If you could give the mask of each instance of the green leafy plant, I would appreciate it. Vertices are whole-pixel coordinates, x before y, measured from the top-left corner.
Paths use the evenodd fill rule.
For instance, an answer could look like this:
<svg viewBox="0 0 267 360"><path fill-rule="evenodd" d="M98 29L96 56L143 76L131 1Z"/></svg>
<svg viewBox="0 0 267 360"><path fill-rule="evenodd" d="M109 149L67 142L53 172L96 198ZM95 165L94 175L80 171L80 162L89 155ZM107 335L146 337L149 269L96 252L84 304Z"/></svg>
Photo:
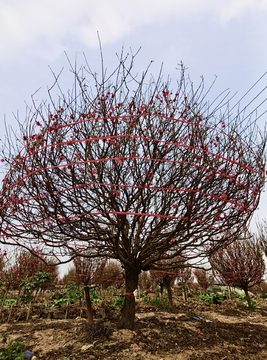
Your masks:
<svg viewBox="0 0 267 360"><path fill-rule="evenodd" d="M10 341L10 336L4 333L2 333L2 343L7 343L7 345L4 350L5 351L0 352L0 359L3 360L20 360L25 359L25 354L23 350L24 345L25 341L21 340L18 341L18 342L14 340Z"/></svg>
<svg viewBox="0 0 267 360"><path fill-rule="evenodd" d="M240 295L236 295L236 299L239 300L245 300L246 298L246 296L242 294L238 294Z"/></svg>
<svg viewBox="0 0 267 360"><path fill-rule="evenodd" d="M52 308L59 307L63 305L66 305L67 301L67 299L65 298L60 298L62 299L55 300L53 304L48 303L44 303L44 306Z"/></svg>
<svg viewBox="0 0 267 360"><path fill-rule="evenodd" d="M108 294L111 296L114 296L115 294L115 296L119 294L117 289L112 286L110 286L106 289L108 290Z"/></svg>
<svg viewBox="0 0 267 360"><path fill-rule="evenodd" d="M48 282L52 279L52 274L45 271L43 272L39 272L35 274L30 278L24 278L21 282L20 286L23 287L23 292L21 296L21 300L22 304L26 304L30 302L34 299L34 295L33 294L34 290L39 290L37 289L41 288Z"/></svg>
<svg viewBox="0 0 267 360"><path fill-rule="evenodd" d="M195 354L196 353L194 353L190 355L189 359L192 360L196 360L197 358Z"/></svg>
<svg viewBox="0 0 267 360"><path fill-rule="evenodd" d="M144 298L144 300L145 302L150 304L153 305L157 305L165 307L163 308L167 308L169 307L169 303L167 298L164 296L160 297L162 298L158 297L154 298L156 299L150 299Z"/></svg>
<svg viewBox="0 0 267 360"><path fill-rule="evenodd" d="M74 284L69 284L66 289L62 292L59 291L54 294L52 298L54 300L53 304L46 303L45 306L52 307L52 308L60 306L65 305L68 303L73 304L83 299L84 294L83 292L83 288L82 286L78 286Z"/></svg>
<svg viewBox="0 0 267 360"><path fill-rule="evenodd" d="M208 302L214 304L220 304L222 300L223 301L227 299L227 294L223 293L223 294L207 292L209 293L205 294L204 294L198 297L198 301L204 302Z"/></svg>
<svg viewBox="0 0 267 360"><path fill-rule="evenodd" d="M123 296L120 297L115 299L116 300L111 300L111 306L115 307L118 306L122 307L124 305L125 297L121 297Z"/></svg>
<svg viewBox="0 0 267 360"><path fill-rule="evenodd" d="M60 291L56 292L53 296L52 299L55 301L51 304L52 303L47 303L43 304L47 307L51 307L52 308L60 306L65 305L68 303L70 304L74 304L79 301L81 301L84 297L84 291L83 286L78 286L74 284L69 284L71 285L68 285L64 292ZM99 292L94 288L90 288L90 297L92 302L102 303L104 301L100 298L104 295L103 294Z"/></svg>
<svg viewBox="0 0 267 360"><path fill-rule="evenodd" d="M100 344L102 343L96 345L97 350L98 349L103 350L105 349L104 344Z"/></svg>
<svg viewBox="0 0 267 360"><path fill-rule="evenodd" d="M9 307L12 305L16 305L17 301L16 299L6 299L5 302L4 306ZM3 299L1 299L0 302L1 305L3 300Z"/></svg>
<svg viewBox="0 0 267 360"><path fill-rule="evenodd" d="M100 293L94 286L94 288L90 288L90 298L92 302L99 302L97 303L101 302L101 297L105 294Z"/></svg>
<svg viewBox="0 0 267 360"><path fill-rule="evenodd" d="M244 305L248 307L255 308L260 308L259 304L260 306L260 304L255 302L254 300L250 300L251 304L250 303L250 307L247 301L243 303Z"/></svg>

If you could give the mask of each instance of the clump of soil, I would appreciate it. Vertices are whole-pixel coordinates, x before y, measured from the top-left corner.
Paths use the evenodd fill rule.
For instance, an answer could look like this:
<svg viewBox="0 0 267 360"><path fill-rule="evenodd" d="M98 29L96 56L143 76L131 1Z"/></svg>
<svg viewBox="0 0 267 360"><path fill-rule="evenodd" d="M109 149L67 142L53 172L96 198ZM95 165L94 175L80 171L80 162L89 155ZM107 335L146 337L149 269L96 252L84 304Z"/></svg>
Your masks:
<svg viewBox="0 0 267 360"><path fill-rule="evenodd" d="M184 304L182 300L176 301L172 310L168 310L142 302L137 302L135 331L119 329L120 307L115 308L108 306L103 307L97 304L93 304L95 317L94 324L89 326L85 317L86 313L85 308L81 309L78 304L52 309L48 309L40 305L33 306L30 315L29 321L26 321L27 309L19 309L13 308L11 314L8 308L3 310L0 331L10 335L11 340L25 340L25 349L35 353L38 359L54 360L61 359L92 359L127 360L131 359L156 360L219 359L223 360L248 359L267 359L267 333L266 329L267 301L262 299L260 309L250 309L238 306L235 301L224 301L220 306L197 302L192 300ZM0 344L0 351L4 348L4 344Z"/></svg>

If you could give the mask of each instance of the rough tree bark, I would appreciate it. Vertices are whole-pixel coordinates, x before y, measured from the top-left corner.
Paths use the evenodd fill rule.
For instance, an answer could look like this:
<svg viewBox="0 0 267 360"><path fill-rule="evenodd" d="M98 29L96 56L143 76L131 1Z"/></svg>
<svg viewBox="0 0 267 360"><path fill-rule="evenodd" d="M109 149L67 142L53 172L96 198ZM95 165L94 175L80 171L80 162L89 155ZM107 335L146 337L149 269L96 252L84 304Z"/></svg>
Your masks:
<svg viewBox="0 0 267 360"><path fill-rule="evenodd" d="M166 279L165 284L167 290L168 296L169 307L172 309L173 305L173 301L172 297L173 295L171 287L172 279L168 278L170 279Z"/></svg>
<svg viewBox="0 0 267 360"><path fill-rule="evenodd" d="M129 267L125 266L125 278L126 288L125 301L122 310L122 315L120 323L120 327L123 328L129 329L133 329L134 325L135 311L135 297L133 293L137 288L138 284L138 280L139 272Z"/></svg>

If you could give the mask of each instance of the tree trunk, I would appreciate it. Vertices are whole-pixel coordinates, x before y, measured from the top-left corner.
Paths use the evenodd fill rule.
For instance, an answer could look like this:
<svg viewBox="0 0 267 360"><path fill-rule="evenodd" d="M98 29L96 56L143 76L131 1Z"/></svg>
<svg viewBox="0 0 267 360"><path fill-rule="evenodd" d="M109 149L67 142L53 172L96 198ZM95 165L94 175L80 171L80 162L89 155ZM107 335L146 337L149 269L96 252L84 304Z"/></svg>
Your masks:
<svg viewBox="0 0 267 360"><path fill-rule="evenodd" d="M90 287L86 286L84 288L85 295L85 299L87 311L88 322L89 324L93 324L93 317L91 303L89 288Z"/></svg>
<svg viewBox="0 0 267 360"><path fill-rule="evenodd" d="M183 297L185 302L187 302L188 298L188 291L186 283L183 287Z"/></svg>
<svg viewBox="0 0 267 360"><path fill-rule="evenodd" d="M244 289L247 301L249 308L251 308L251 301L248 291L248 289Z"/></svg>
<svg viewBox="0 0 267 360"><path fill-rule="evenodd" d="M168 297L169 308L172 309L173 305L172 295L171 282L169 279L165 281L165 285L167 289Z"/></svg>
<svg viewBox="0 0 267 360"><path fill-rule="evenodd" d="M130 329L131 331L134 327L135 311L135 298L133 292L137 289L138 283L138 277L139 273L125 266L125 271L126 291L124 304L122 310L122 317L120 323L120 327L126 329Z"/></svg>

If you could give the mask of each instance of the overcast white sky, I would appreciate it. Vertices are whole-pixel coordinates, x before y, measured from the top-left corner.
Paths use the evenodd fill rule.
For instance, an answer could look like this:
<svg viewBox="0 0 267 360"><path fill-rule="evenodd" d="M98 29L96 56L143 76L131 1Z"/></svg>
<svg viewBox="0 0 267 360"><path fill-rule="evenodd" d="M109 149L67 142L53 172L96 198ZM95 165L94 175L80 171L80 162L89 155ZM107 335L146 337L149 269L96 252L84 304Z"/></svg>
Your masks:
<svg viewBox="0 0 267 360"><path fill-rule="evenodd" d="M137 0L133 1L121 0L52 0L0 0L0 138L4 131L4 117L8 124L15 126L15 121L12 112L19 114L22 121L25 114L25 101L30 104L32 94L41 86L40 101L44 95L46 88L52 84L53 79L49 66L57 73L63 66L65 70L62 81L68 81L68 66L64 52L73 60L76 53L85 53L92 70L99 68L99 50L97 32L99 32L103 48L105 64L108 69L112 70L116 63L115 53L120 51L123 45L127 51L131 47L134 51L142 47L136 63L137 71L142 71L150 61L155 60L151 70L156 75L163 61L165 74L175 78L178 74L176 68L177 64L183 61L193 81L197 83L202 74L209 84L216 74L218 78L215 88L218 93L227 88L241 97L259 77L267 71L267 0ZM263 195L260 208L257 212L259 218L264 217L267 206L267 196ZM259 91L267 85L267 75L259 84ZM267 114L258 124L263 127ZM267 103L262 109L267 110Z"/></svg>

